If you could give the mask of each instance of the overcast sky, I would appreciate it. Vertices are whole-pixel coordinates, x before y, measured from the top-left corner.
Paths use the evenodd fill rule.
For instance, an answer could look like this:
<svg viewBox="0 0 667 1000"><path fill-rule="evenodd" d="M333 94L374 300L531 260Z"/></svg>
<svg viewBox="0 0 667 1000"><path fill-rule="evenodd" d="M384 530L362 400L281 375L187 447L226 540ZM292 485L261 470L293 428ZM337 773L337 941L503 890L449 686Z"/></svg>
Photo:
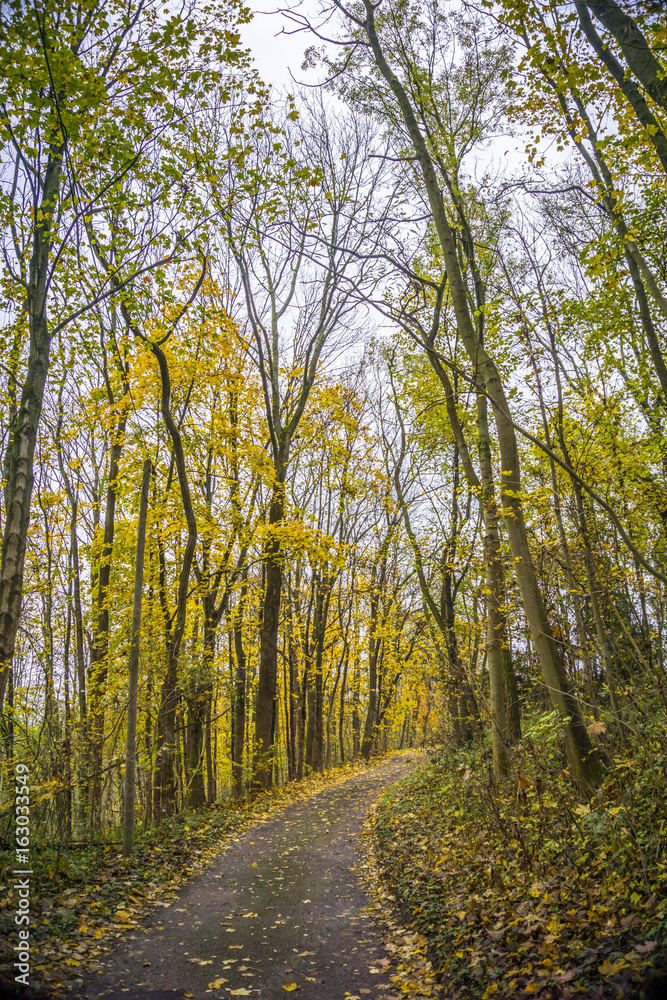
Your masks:
<svg viewBox="0 0 667 1000"><path fill-rule="evenodd" d="M300 69L305 49L313 44L314 38L305 32L294 35L281 34L282 29L293 31L294 25L278 11L289 4L283 0L282 4L277 0L250 0L248 5L254 14L253 21L242 29L242 38L253 54L258 72L265 83L280 86L289 87L291 83L290 69L297 81L309 78ZM315 82L311 76L310 81Z"/></svg>

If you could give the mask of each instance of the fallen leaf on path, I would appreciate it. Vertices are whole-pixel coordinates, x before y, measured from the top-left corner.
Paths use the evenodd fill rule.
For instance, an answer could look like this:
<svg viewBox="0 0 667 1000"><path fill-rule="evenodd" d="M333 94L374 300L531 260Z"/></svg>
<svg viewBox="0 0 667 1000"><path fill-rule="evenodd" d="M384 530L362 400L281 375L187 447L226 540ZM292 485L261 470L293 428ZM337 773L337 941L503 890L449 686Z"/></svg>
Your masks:
<svg viewBox="0 0 667 1000"><path fill-rule="evenodd" d="M219 990L223 984L229 981L225 978L221 978L213 981L208 984L209 989Z"/></svg>
<svg viewBox="0 0 667 1000"><path fill-rule="evenodd" d="M228 948L231 949L243 949L243 945L229 945Z"/></svg>
<svg viewBox="0 0 667 1000"><path fill-rule="evenodd" d="M199 958L196 957L188 959L188 962L200 965L200 966L204 966L209 964L213 964L213 960L203 960Z"/></svg>
<svg viewBox="0 0 667 1000"><path fill-rule="evenodd" d="M287 984L283 984L283 989L288 992L293 992L300 988L298 986L296 983L289 983Z"/></svg>
<svg viewBox="0 0 667 1000"><path fill-rule="evenodd" d="M242 987L236 990L229 990L230 996L251 996L251 991L246 989Z"/></svg>

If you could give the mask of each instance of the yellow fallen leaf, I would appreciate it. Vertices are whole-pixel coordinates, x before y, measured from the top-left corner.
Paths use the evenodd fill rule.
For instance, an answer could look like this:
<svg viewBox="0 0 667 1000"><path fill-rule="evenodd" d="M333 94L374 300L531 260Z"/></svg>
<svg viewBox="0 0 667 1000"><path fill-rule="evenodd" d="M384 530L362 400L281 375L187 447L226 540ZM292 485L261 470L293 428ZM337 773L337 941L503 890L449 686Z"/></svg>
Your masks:
<svg viewBox="0 0 667 1000"><path fill-rule="evenodd" d="M608 960L605 960L598 968L599 973L604 976L610 976L614 974L624 967L625 963L622 958L612 963Z"/></svg>
<svg viewBox="0 0 667 1000"><path fill-rule="evenodd" d="M251 991L246 989L242 987L236 990L229 990L230 996L251 996Z"/></svg>
<svg viewBox="0 0 667 1000"><path fill-rule="evenodd" d="M257 867L257 863L256 861L252 863L252 867L256 868Z"/></svg>
<svg viewBox="0 0 667 1000"><path fill-rule="evenodd" d="M292 992L296 991L299 987L296 983L288 983L290 984L285 984L283 985L283 989L288 992Z"/></svg>

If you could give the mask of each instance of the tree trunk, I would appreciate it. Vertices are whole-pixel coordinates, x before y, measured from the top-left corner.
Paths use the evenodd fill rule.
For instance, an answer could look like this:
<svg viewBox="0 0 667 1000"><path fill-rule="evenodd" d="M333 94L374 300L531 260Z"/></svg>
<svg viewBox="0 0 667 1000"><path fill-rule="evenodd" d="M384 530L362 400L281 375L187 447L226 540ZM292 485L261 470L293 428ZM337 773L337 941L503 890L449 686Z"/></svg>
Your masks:
<svg viewBox="0 0 667 1000"><path fill-rule="evenodd" d="M167 652L168 660L165 678L161 692L157 723L158 740L156 770L154 774L153 803L154 817L158 820L165 815L171 815L176 808L175 759L175 725L178 700L178 669L181 646L185 630L188 592L191 570L197 539L197 527L194 515L181 436L172 416L170 407L171 387L169 371L165 355L157 345L150 343L151 350L158 362L161 381L161 413L171 441L187 529L187 536L178 581L178 589L173 630L169 637Z"/></svg>
<svg viewBox="0 0 667 1000"><path fill-rule="evenodd" d="M265 582L260 639L258 679L254 718L254 736L255 746L253 758L254 781L259 787L270 788L272 783L274 755L273 737L277 674L278 640L283 571L280 542L276 536L270 533L264 549ZM269 532L284 522L284 477L286 465L281 467L283 478L278 478L274 486L269 515Z"/></svg>
<svg viewBox="0 0 667 1000"><path fill-rule="evenodd" d="M94 577L95 589L96 622L88 669L87 687L89 715L88 719L89 755L91 777L89 795L90 836L93 840L101 824L104 733L104 696L108 671L109 633L110 618L108 593L111 575L112 557L115 528L115 517L120 459L122 451L126 420L124 414L114 429L110 448L103 537L103 542L97 571Z"/></svg>
<svg viewBox="0 0 667 1000"><path fill-rule="evenodd" d="M243 761L246 730L246 657L243 639L243 624L247 594L247 568L245 568L239 593L238 602L233 614L233 636L236 666L236 670L234 694L234 736L232 778L232 793L235 798L239 799L243 797L245 789Z"/></svg>
<svg viewBox="0 0 667 1000"><path fill-rule="evenodd" d="M507 624L505 608L505 588L504 571L500 550L500 540L498 528L498 514L495 493L486 397L480 394L477 400L478 422L478 448L482 485L481 499L484 528L485 581L487 621L486 638L487 666L489 674L489 683L493 763L495 776L502 778L508 776L510 765L508 746L509 740L506 701L505 673L508 666L503 664L503 650L507 648Z"/></svg>
<svg viewBox="0 0 667 1000"><path fill-rule="evenodd" d="M137 536L129 664L128 699L123 808L123 856L130 856L133 850L135 819L137 738L136 740L142 604L145 541L149 486L151 467L150 460L145 460L143 470Z"/></svg>
<svg viewBox="0 0 667 1000"><path fill-rule="evenodd" d="M22 605L23 578L33 482L34 453L48 371L51 340L47 315L49 262L53 237L53 221L57 217L56 204L59 196L64 145L49 149L40 202L35 208L35 224L26 298L30 347L27 369L19 406L7 445L4 473L5 515L0 564L0 711L3 706L8 673L11 668Z"/></svg>
<svg viewBox="0 0 667 1000"><path fill-rule="evenodd" d="M359 756L360 752L361 722L360 715L360 681L361 669L358 636L355 645L355 656L353 672L352 715L351 721L352 727L352 758L355 759Z"/></svg>

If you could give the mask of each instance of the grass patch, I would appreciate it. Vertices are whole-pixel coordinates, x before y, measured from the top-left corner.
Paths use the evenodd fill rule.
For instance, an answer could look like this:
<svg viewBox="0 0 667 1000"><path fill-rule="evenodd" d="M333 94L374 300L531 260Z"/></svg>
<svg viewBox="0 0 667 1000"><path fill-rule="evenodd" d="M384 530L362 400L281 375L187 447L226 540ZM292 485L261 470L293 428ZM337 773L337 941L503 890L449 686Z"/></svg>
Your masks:
<svg viewBox="0 0 667 1000"><path fill-rule="evenodd" d="M554 715L535 716L524 725L525 737L514 755L514 778L500 784L492 776L489 745L481 742L462 750L441 749L407 779L384 794L377 812L375 826L376 853L394 897L429 941L431 955L449 998L532 997L548 998L633 996L661 961L661 945L667 926L667 780L667 739L664 716L657 714L630 735L622 750L610 741L602 748L609 768L603 787L587 802L578 797L565 769Z"/></svg>

